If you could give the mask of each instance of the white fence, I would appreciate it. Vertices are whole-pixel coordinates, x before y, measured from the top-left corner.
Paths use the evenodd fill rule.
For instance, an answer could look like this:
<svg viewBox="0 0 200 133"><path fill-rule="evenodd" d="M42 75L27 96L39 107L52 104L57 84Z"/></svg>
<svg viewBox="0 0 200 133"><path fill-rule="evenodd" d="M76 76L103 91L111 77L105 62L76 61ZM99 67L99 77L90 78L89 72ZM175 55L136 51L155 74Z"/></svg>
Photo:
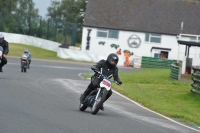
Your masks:
<svg viewBox="0 0 200 133"><path fill-rule="evenodd" d="M24 35L18 34L8 33L4 33L5 39L6 40L10 43L17 43L22 44L29 45L52 51L57 52L57 57L65 59L71 59L80 61L97 62L102 59L106 59L109 53L97 53L89 51L82 51L78 48L74 47L69 47L69 49L58 47L62 44L56 42L43 39L31 36ZM131 56L130 60L136 62L133 64L137 67L140 67L141 65L141 59L138 58L140 57L136 57L135 59L132 57ZM125 61L125 59L124 55L119 55L119 60L118 64L119 66L123 66Z"/></svg>
<svg viewBox="0 0 200 133"><path fill-rule="evenodd" d="M57 52L57 50L60 44L61 46L61 44L56 42L43 39L31 36L24 35L18 34L8 33L4 33L5 40L6 40L10 43L18 43L22 44L29 45L42 48L43 49L49 50L52 51Z"/></svg>

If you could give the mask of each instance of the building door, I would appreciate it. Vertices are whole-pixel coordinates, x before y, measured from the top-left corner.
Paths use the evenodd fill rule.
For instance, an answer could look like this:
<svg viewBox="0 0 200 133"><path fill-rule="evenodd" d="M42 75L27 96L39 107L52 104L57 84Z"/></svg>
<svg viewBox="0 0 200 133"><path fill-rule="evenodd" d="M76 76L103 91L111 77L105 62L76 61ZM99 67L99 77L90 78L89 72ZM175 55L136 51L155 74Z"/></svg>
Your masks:
<svg viewBox="0 0 200 133"><path fill-rule="evenodd" d="M161 58L163 58L168 59L168 52L164 51L161 51Z"/></svg>

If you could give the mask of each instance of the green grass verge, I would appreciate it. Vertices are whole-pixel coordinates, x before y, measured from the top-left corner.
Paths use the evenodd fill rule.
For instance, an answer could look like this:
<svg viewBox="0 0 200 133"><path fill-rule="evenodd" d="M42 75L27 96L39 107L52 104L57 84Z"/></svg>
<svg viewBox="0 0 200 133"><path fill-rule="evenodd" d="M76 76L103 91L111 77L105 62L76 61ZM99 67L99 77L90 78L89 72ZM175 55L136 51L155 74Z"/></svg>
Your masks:
<svg viewBox="0 0 200 133"><path fill-rule="evenodd" d="M51 60L69 61L73 61L73 62L76 60L68 59L62 59L57 57L57 52L55 52L39 48L40 47L37 47L26 45L21 44L9 43L9 52L8 56L14 56L21 57L22 54L25 49L28 49L30 52L32 56L32 58L44 59ZM83 62L90 63L92 62L80 61L75 61L78 62Z"/></svg>
<svg viewBox="0 0 200 133"><path fill-rule="evenodd" d="M172 118L177 119L188 124L195 123L200 125L200 96L191 92L190 93L191 87L191 82L182 81L178 81L170 79L170 70L162 69L144 69L147 71L143 72L123 73L119 74L120 78L123 82L123 86L118 86L113 84L113 88L117 91L135 101L152 110ZM83 76L87 77L91 77L91 75L87 74Z"/></svg>
<svg viewBox="0 0 200 133"><path fill-rule="evenodd" d="M92 74L83 74L81 75L85 78L91 78L91 76L95 73L90 73Z"/></svg>
<svg viewBox="0 0 200 133"><path fill-rule="evenodd" d="M12 56L16 56L21 57L21 54L22 56L24 50L27 49L29 50L33 58L47 59L51 59L54 60L59 58L57 58L57 54L58 53L47 50L45 50L40 48L27 45L17 44L10 43L9 46L9 54L7 55Z"/></svg>

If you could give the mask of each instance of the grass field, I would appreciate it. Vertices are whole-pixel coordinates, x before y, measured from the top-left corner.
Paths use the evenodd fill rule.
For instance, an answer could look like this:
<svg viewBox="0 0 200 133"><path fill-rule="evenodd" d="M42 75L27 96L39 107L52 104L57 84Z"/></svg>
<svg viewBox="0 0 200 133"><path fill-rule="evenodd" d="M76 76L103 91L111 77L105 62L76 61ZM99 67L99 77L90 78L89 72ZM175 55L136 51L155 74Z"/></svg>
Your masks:
<svg viewBox="0 0 200 133"><path fill-rule="evenodd" d="M120 87L116 85L113 85L114 89L124 95L150 109L169 117L180 120L180 121L185 122L192 125L200 125L200 95L195 94L190 92L191 88L191 82L188 82L190 78L186 80L182 81L176 81L170 79L170 70L162 69L145 69L145 72L125 73L120 73L119 75L122 81L123 81L123 85ZM60 59L56 57L56 52L54 52L26 45L10 44L10 49L9 56L15 56L20 57L24 49L28 49L31 53L34 58L44 59L57 60L63 60L65 59ZM85 74L84 77L91 77L91 74ZM71 61L70 59L66 61Z"/></svg>
<svg viewBox="0 0 200 133"><path fill-rule="evenodd" d="M177 118L182 118L183 121L187 120L189 121L193 121L200 124L200 120L196 118L200 115L198 112L200 111L200 106L198 102L200 99L200 97L190 92L191 88L191 82L182 82L171 80L169 76L170 76L170 70L166 70L152 69L148 71L141 73L134 73L120 74L121 77L124 82L124 83L123 87L121 87L115 86L116 90L125 95L147 107L155 111L170 117Z"/></svg>
<svg viewBox="0 0 200 133"><path fill-rule="evenodd" d="M188 124L197 126L200 125L200 103L200 95L190 92L191 88L191 84L192 82L188 80L186 81L179 81L171 80L170 77L170 70L164 69L144 69L147 71L143 72L123 73L118 74L123 82L122 86L113 85L113 88L117 91L135 101L152 110L160 113L166 116L173 118L182 122L186 122ZM86 78L91 77L90 73L85 75Z"/></svg>
<svg viewBox="0 0 200 133"><path fill-rule="evenodd" d="M38 48L39 47L27 46L29 45L14 44L10 43L12 44L9 44L9 54L7 55L12 56L16 56L21 57L21 54L22 56L24 50L27 49L30 51L33 58L37 58L48 59L58 59L57 57L57 53L55 52L50 51Z"/></svg>
<svg viewBox="0 0 200 133"><path fill-rule="evenodd" d="M9 46L9 52L8 56L14 56L21 57L21 54L22 56L24 50L27 49L28 49L32 56L32 58L44 59L51 60L69 61L73 61L74 63L74 60L68 59L62 59L57 57L57 53L52 51L47 50L36 47L31 46L27 45L20 44L10 43ZM78 62L83 62L88 63L90 62L82 61L75 61Z"/></svg>

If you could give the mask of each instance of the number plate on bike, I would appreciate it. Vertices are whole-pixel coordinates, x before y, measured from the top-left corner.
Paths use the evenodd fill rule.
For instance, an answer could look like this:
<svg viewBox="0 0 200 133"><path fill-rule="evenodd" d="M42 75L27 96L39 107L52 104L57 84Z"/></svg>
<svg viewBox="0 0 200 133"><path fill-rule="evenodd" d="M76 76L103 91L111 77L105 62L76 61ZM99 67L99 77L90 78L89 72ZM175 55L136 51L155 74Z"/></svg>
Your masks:
<svg viewBox="0 0 200 133"><path fill-rule="evenodd" d="M101 86L107 88L105 89L109 89L111 86L111 82L109 80L103 79L100 85Z"/></svg>

